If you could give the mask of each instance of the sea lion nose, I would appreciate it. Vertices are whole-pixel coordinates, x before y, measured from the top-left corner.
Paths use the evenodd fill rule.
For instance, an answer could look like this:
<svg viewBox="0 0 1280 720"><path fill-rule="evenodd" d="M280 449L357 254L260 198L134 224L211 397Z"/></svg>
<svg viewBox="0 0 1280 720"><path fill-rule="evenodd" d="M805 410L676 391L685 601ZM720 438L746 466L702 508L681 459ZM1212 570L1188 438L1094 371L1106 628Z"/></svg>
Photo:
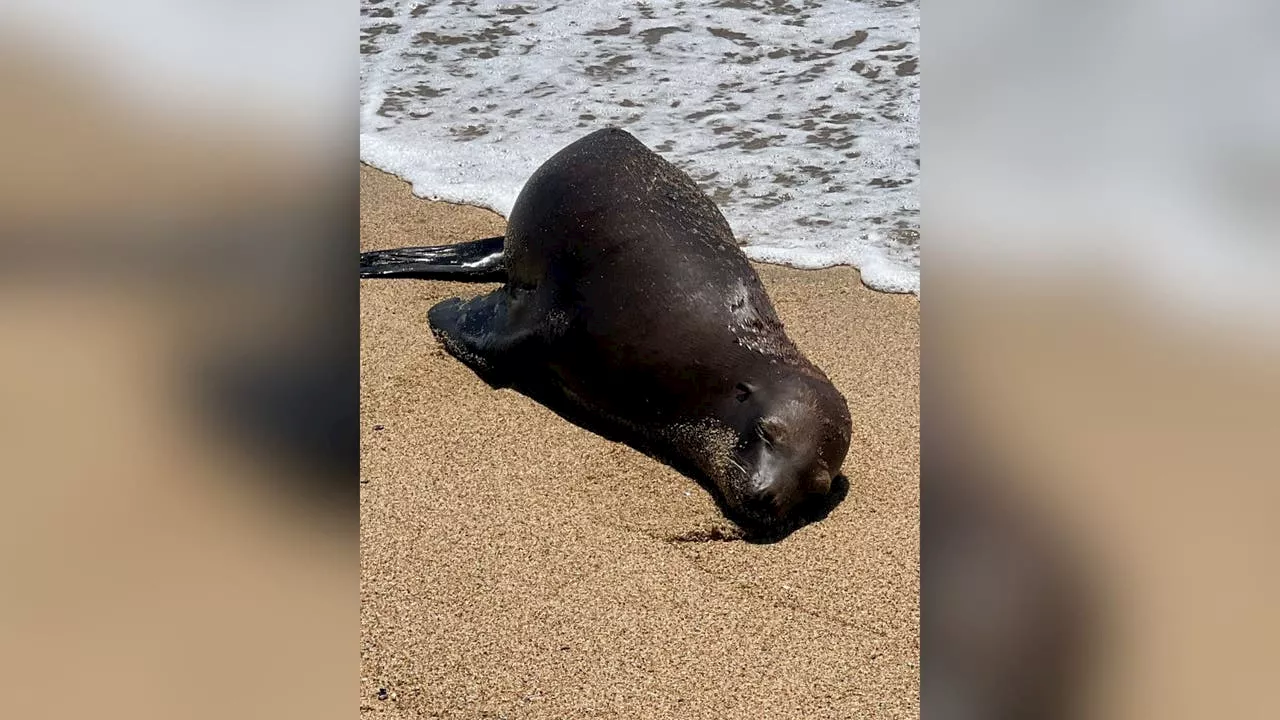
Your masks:
<svg viewBox="0 0 1280 720"><path fill-rule="evenodd" d="M776 519L782 519L787 516L801 494L798 490L797 476L783 468L768 468L760 470L753 479L752 488L748 495L748 502L759 512L763 512Z"/></svg>
<svg viewBox="0 0 1280 720"><path fill-rule="evenodd" d="M804 509L829 495L832 488L832 475L827 471L820 469L798 471L794 468L778 467L766 472L758 472L753 479L752 488L747 494L746 503L751 510L777 521L791 520L807 513Z"/></svg>

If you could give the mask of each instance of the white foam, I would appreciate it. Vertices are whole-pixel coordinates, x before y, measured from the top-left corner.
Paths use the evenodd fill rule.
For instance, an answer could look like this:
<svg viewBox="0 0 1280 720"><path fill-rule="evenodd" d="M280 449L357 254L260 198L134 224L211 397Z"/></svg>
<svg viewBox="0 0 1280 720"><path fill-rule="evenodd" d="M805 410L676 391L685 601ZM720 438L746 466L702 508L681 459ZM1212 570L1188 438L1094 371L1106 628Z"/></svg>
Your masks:
<svg viewBox="0 0 1280 720"><path fill-rule="evenodd" d="M753 259L810 268L847 264L859 267L868 286L889 292L919 292L918 244L900 241L918 228L918 3L726 0L697 2L500 3L489 0L457 0L451 3L362 0L361 159L409 181L418 196L483 205L506 215L531 171L559 148L602 126L621 126L689 173L716 201Z"/></svg>

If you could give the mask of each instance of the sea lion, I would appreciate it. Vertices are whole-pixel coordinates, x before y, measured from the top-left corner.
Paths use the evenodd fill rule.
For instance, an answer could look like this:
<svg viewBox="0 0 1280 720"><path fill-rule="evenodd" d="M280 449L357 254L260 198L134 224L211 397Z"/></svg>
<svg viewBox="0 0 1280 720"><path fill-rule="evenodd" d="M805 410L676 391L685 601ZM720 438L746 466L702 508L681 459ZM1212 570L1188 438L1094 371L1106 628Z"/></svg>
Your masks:
<svg viewBox="0 0 1280 720"><path fill-rule="evenodd" d="M686 175L624 131L612 128L591 133L555 154L528 179L511 212L505 236L448 246L408 248L361 253L361 276L501 281L501 288L470 300L449 299L429 310L429 325L443 346L493 387L508 387L524 393L588 429L641 450L698 480L749 539L773 541L828 513L847 492L848 481L839 473L850 443L851 419L845 400L822 371L804 357L787 335L760 281L716 206Z"/></svg>

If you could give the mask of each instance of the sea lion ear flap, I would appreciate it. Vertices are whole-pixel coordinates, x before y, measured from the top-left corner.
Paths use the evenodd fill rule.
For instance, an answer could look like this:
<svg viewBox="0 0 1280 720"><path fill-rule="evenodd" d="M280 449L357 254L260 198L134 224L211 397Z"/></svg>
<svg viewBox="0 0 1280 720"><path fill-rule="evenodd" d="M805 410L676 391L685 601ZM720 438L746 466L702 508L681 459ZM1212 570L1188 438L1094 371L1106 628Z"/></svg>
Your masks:
<svg viewBox="0 0 1280 720"><path fill-rule="evenodd" d="M747 399L755 390L754 386L748 383L739 383L735 386L736 394L736 399L740 402L745 402Z"/></svg>

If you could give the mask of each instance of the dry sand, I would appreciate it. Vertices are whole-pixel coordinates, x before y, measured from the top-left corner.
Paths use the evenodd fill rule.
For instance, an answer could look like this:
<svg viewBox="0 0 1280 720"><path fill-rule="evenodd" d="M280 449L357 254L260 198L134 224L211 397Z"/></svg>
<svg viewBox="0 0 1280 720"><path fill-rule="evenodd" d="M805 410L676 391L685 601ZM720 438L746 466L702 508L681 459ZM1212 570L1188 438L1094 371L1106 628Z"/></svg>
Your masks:
<svg viewBox="0 0 1280 720"><path fill-rule="evenodd" d="M680 540L725 523L707 494L692 481L647 457L578 428L514 391L494 391L436 345L425 320L429 306L447 297L479 294L491 286L419 281L362 281L361 717L462 718L915 718L919 708L919 307L918 298L869 292L851 268L811 271L757 266L791 337L846 395L854 421L853 443L844 469L851 482L849 497L825 520L773 545ZM488 210L417 200L403 181L361 166L361 249L454 242L501 234L505 221Z"/></svg>

